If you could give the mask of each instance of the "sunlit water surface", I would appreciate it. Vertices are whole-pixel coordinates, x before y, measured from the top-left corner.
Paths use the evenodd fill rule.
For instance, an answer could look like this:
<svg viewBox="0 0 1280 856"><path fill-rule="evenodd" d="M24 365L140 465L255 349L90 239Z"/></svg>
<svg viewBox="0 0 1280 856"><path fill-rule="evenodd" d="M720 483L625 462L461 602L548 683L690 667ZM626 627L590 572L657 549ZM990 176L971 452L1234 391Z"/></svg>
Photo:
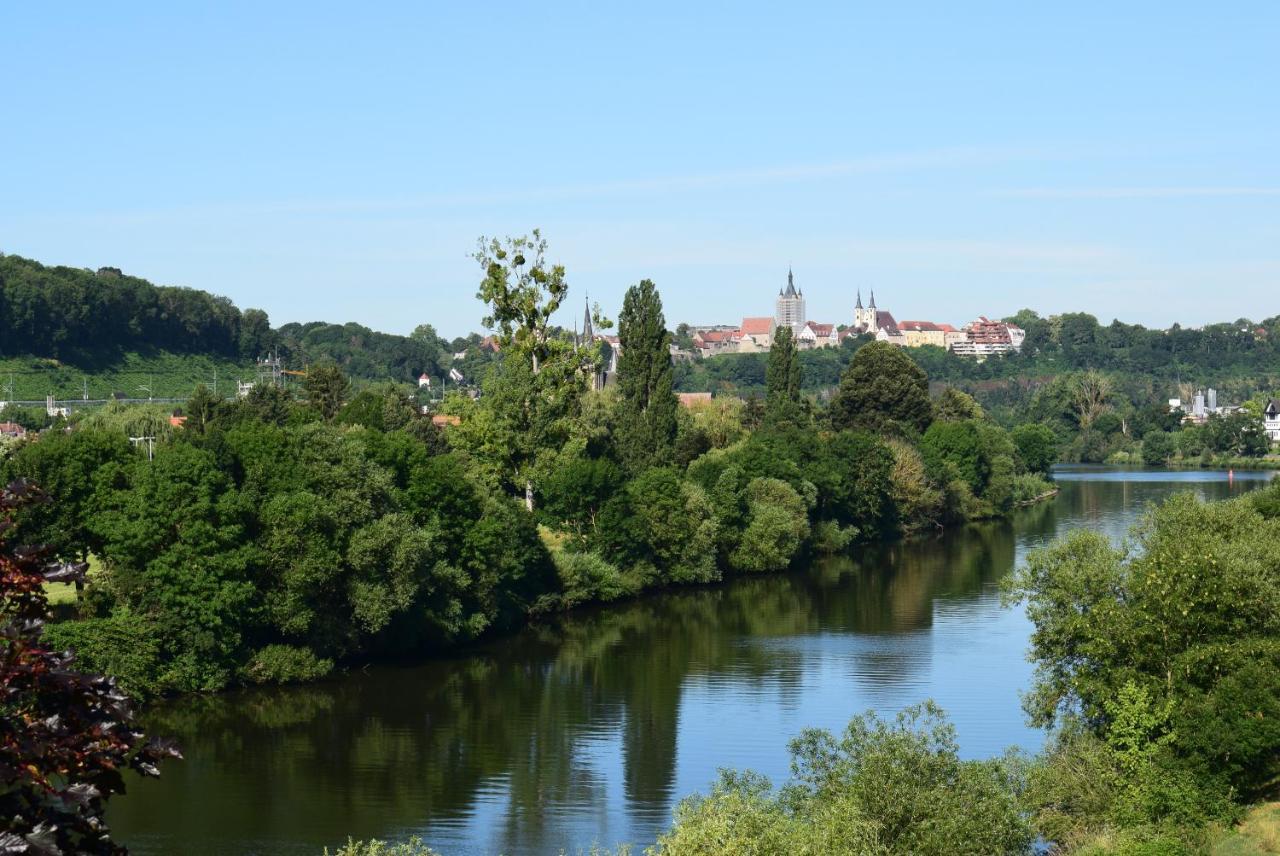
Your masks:
<svg viewBox="0 0 1280 856"><path fill-rule="evenodd" d="M677 800L709 786L720 767L752 768L781 783L788 775L787 741L807 726L840 729L852 715L870 708L887 715L929 697L942 704L955 724L964 757L990 757L1013 745L1035 751L1044 737L1025 725L1019 699L1033 673L1025 658L1030 627L1021 610L1001 608L997 584L1032 550L1071 528L1088 527L1119 541L1147 504L1188 489L1205 498L1225 498L1261 485L1270 473L1122 471L1074 467L1059 470L1060 496L1003 522L865 550L853 558L820 562L804 571L655 596L619 606L585 611L448 658L411 666L380 666L314 686L185 699L149 712L149 729L178 738L187 760L167 765L162 779L133 782L128 796L113 803L109 818L120 839L140 854L315 854L352 836L399 839L415 833L445 854L543 854L625 842L648 844L668 825Z"/></svg>

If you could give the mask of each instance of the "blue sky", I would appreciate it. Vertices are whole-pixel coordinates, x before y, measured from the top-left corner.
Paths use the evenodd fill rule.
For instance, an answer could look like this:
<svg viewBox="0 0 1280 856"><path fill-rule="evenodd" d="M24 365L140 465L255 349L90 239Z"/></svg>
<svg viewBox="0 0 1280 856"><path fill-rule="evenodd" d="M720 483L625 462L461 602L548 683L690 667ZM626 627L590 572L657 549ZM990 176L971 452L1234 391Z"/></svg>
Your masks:
<svg viewBox="0 0 1280 856"><path fill-rule="evenodd" d="M397 333L428 322L450 337L479 327L478 269L468 257L478 236L543 230L569 274L575 316L586 292L615 317L625 287L647 276L658 283L670 321L725 322L767 313L790 264L815 319L847 323L858 286L900 318L960 322L1030 306L1044 313L1079 310L1154 325L1268 317L1280 306L1280 3L1081 3L637 4L623 12L601 4L8 4L0 13L0 68L6 117L0 132L0 249L52 263L118 267L158 282L203 288L267 310L273 321L352 320Z"/></svg>

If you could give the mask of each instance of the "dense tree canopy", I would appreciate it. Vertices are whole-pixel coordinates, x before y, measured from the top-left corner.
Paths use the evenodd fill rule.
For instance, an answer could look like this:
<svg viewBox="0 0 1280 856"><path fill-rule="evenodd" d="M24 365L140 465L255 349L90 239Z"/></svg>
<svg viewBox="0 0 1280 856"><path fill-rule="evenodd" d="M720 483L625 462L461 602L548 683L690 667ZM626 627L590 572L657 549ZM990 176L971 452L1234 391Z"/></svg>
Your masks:
<svg viewBox="0 0 1280 856"><path fill-rule="evenodd" d="M910 431L923 431L932 419L932 406L929 398L927 376L902 349L883 342L873 342L857 351L841 378L838 391L830 406L830 418L833 425L842 428L862 428L880 430L896 424Z"/></svg>
<svg viewBox="0 0 1280 856"><path fill-rule="evenodd" d="M676 409L677 403L672 388L672 363L669 350L670 336L666 329L660 298L652 281L645 280L627 290L619 319L619 339L621 350L618 366L618 386L622 403L619 448L624 463L636 471L651 466L660 466L670 462L677 431Z"/></svg>

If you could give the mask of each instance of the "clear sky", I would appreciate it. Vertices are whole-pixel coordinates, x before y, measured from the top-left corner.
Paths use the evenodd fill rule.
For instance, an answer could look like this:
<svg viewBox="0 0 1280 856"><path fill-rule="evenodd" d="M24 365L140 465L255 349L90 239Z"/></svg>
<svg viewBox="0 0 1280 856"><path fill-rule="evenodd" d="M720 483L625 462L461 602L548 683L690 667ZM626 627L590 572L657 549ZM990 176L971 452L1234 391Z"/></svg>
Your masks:
<svg viewBox="0 0 1280 856"><path fill-rule="evenodd" d="M450 337L479 327L478 269L468 255L479 235L521 233L540 225L569 272L575 316L586 292L615 318L624 288L646 276L658 283L670 321L725 322L768 313L791 264L814 319L849 323L858 286L899 317L957 323L1032 307L1044 313L1077 310L1159 326L1280 314L1280 2L1066 3L490 3L9 3L0 10L0 250L78 267L112 265L159 282L203 288L267 310L273 321L352 320L397 333L428 322Z"/></svg>

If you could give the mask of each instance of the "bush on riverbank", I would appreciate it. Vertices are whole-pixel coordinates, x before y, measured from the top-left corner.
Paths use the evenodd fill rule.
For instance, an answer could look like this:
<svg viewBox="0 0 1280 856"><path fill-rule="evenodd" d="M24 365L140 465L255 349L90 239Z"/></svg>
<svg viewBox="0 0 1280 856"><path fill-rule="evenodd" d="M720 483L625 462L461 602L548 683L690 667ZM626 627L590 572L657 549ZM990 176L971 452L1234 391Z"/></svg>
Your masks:
<svg viewBox="0 0 1280 856"><path fill-rule="evenodd" d="M954 729L934 705L927 703L910 708L888 723L871 713L854 718L838 738L827 731L808 729L790 743L794 782L775 792L761 775L725 771L708 796L691 797L678 806L674 825L650 852L667 856L721 853L849 854L946 854L982 856L1026 852L1033 838L1016 798L1023 767L1018 760L960 761Z"/></svg>

